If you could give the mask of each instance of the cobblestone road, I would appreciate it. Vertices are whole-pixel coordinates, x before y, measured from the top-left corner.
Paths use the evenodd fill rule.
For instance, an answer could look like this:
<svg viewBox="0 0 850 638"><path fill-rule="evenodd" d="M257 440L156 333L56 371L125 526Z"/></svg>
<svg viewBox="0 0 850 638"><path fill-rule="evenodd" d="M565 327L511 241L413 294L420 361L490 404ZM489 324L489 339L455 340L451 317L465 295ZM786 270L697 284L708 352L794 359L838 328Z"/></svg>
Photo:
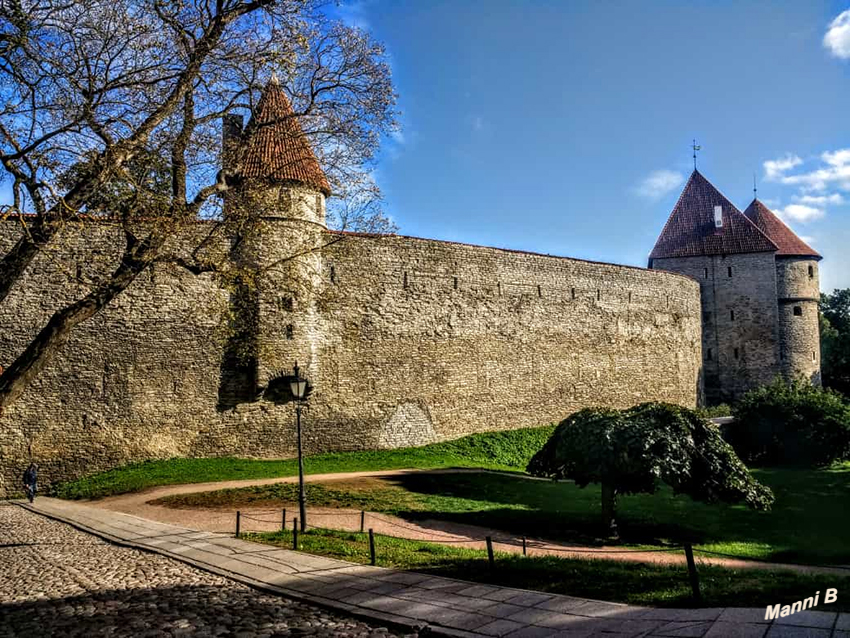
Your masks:
<svg viewBox="0 0 850 638"><path fill-rule="evenodd" d="M220 636L240 638L299 636L379 637L401 635L280 597L269 595L161 556L111 545L95 537L10 504L0 503L0 638L56 636L68 637L113 636L144 638L179 636Z"/></svg>

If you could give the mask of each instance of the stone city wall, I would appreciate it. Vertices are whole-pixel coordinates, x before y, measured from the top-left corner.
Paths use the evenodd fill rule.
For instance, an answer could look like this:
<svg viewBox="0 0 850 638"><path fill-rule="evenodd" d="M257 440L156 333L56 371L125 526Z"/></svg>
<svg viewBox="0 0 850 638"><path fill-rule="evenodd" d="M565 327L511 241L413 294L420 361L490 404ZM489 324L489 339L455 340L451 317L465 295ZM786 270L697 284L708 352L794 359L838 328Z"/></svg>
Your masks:
<svg viewBox="0 0 850 638"><path fill-rule="evenodd" d="M308 452L396 447L454 438L470 433L551 423L586 405L626 406L651 399L694 406L699 395L701 359L699 286L678 274L395 236L377 237L319 233L321 260L312 255L301 261L311 272L306 287L270 279L259 298L260 391L274 370L286 370L297 359L316 386L305 419L305 446ZM78 328L56 358L0 420L0 495L16 488L31 449L46 482L78 476L136 460L182 456L290 457L294 448L293 407L259 399L221 408L223 338L221 325L231 299L209 274L195 276L181 269L160 267L142 276L108 308ZM42 254L0 308L0 365L9 365L56 308L86 293L85 279L114 266L119 229L101 222L67 230L55 249ZM274 242L293 236L285 222L271 222L273 229L263 243L266 262L289 248ZM0 222L0 252L7 250L20 232L14 221Z"/></svg>

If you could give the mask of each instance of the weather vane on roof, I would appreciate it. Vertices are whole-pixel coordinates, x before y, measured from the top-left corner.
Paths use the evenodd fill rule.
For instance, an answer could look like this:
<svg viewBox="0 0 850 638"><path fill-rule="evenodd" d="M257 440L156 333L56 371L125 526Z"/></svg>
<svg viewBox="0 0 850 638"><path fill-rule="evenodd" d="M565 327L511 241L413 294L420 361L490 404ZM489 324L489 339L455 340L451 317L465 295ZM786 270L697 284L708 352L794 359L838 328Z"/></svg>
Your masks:
<svg viewBox="0 0 850 638"><path fill-rule="evenodd" d="M697 166L697 151L701 150L701 146L697 145L695 140L694 138L692 145L693 152L694 170L696 170Z"/></svg>
<svg viewBox="0 0 850 638"><path fill-rule="evenodd" d="M754 171L753 176L753 182L754 186L753 191L754 195L754 199L757 199L757 189L756 174Z"/></svg>

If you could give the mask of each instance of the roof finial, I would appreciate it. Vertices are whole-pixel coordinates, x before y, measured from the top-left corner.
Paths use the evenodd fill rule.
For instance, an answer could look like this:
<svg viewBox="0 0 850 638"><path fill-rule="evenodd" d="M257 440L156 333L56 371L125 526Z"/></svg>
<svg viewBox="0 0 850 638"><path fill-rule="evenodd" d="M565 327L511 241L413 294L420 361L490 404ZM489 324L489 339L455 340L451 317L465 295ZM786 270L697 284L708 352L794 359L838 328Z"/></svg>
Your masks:
<svg viewBox="0 0 850 638"><path fill-rule="evenodd" d="M753 182L754 188L753 186L754 199L757 199L757 189L756 174L754 171L753 176Z"/></svg>
<svg viewBox="0 0 850 638"><path fill-rule="evenodd" d="M272 71L272 73L270 79L270 84L272 84L276 86L279 86L280 82L277 74L276 71Z"/></svg>
<svg viewBox="0 0 850 638"><path fill-rule="evenodd" d="M695 139L694 139L692 144L693 154L694 169L696 172L697 166L697 151L701 150L701 146L697 145Z"/></svg>

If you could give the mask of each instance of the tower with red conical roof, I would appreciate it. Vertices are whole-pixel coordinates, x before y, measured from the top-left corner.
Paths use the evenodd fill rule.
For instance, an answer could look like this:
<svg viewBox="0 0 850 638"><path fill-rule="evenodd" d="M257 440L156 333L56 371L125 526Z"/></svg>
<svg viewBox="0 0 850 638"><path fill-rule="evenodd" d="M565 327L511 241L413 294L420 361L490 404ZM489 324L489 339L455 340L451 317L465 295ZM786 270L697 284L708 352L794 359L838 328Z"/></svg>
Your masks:
<svg viewBox="0 0 850 638"><path fill-rule="evenodd" d="M816 263L821 257L801 240L757 199L743 214L699 172L694 170L670 215L650 255L649 267L689 275L700 282L702 311L703 381L706 403L713 404L734 400L750 389L768 383L779 373L788 378L802 376L814 383L820 383L819 340L817 317L818 280Z"/></svg>
<svg viewBox="0 0 850 638"><path fill-rule="evenodd" d="M802 240L795 233L758 199L754 199L744 212L745 216L776 244L778 249L775 254L778 309L779 365L781 373L787 378L803 377L816 383L820 383L820 348L818 310L820 296L818 263L823 257Z"/></svg>
<svg viewBox="0 0 850 638"><path fill-rule="evenodd" d="M323 263L318 250L326 230L325 199L331 192L330 185L288 96L273 75L264 88L243 131L241 116L226 116L223 122L222 167L228 181L234 188L226 195L224 213L234 232L235 259L254 275L250 284L243 281L235 295L234 310L239 313L238 324L244 327L229 349L233 354L222 366L220 390L221 408L254 399L271 378L291 369L294 362L298 362L303 372L314 379L318 372L315 351L321 328L316 303L322 284Z"/></svg>

